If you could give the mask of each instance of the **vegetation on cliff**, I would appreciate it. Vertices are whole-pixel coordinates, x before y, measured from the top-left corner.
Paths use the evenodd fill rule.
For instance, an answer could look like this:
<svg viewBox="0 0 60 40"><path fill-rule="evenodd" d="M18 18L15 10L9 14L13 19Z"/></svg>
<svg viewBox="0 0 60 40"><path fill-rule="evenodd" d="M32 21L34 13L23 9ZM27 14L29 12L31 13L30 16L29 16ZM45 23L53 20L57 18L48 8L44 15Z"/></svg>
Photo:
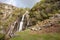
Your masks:
<svg viewBox="0 0 60 40"><path fill-rule="evenodd" d="M33 18L39 21L41 21L45 19L47 19L55 14L60 14L60 0L42 0L36 4L35 5L31 10L30 13L31 18Z"/></svg>
<svg viewBox="0 0 60 40"><path fill-rule="evenodd" d="M59 25L55 25L55 22L57 23L55 19L57 19L57 16L55 16L55 14L60 14L60 0L41 0L40 2L37 3L37 4L35 4L33 8L30 9L29 8L18 8L11 5L5 4L4 3L0 3L0 34L3 31L3 32L6 32L6 31L11 26L11 24L13 24L17 20L19 22L19 20L21 20L22 19L22 16L26 11L29 11L29 20L26 21L29 21L30 24L29 24L30 26L35 27L38 24L38 28L41 27L43 25L45 28L46 26L44 26L45 25L47 24L49 28L44 29L43 31L45 31L45 32L48 30L50 32L50 31L53 32L53 31L51 31L51 29L54 30L55 33L57 29L57 32L60 32L60 24ZM50 40L51 37L54 37L51 40L53 39L53 40L60 40L60 36L59 36L59 33L56 33L56 35L54 34L53 36L51 34L46 34L45 36L44 35L40 36L40 33L38 33L41 30L37 31L37 34L34 34L32 33L34 31L28 30L28 32L26 32L24 31L19 33L19 37L16 37L16 38L15 37L9 40L17 40L17 39L20 40L20 37L21 37L21 40L26 40L27 39L27 40L40 40L40 37L42 40L48 40L49 39ZM3 37L3 35L2 36L0 35L1 37L0 37L0 40ZM50 26L48 24L51 24L52 23L52 26ZM60 23L60 19L59 19L59 23ZM60 16L58 18L60 18ZM27 36L26 38L25 36ZM56 17L56 18L53 18ZM27 37L30 36L30 37ZM51 23L50 22L51 21ZM56 29L56 28L58 28ZM31 34L30 33L31 32ZM34 36L32 37L32 36ZM53 16L54 16L54 17ZM26 20L26 19L25 19ZM51 20L52 19L52 20ZM53 22L53 23L52 23ZM16 24L17 25L17 24ZM58 26L58 27L57 27ZM37 27L36 27L37 28ZM50 28L50 29L49 29ZM1 30L2 30L2 31ZM4 30L4 31L3 30ZM35 32L34 33L35 33ZM26 33L27 33L27 34ZM32 35L33 34L33 35ZM5 35L4 35L5 36ZM47 35L47 36L46 36ZM15 38L15 39L14 39Z"/></svg>

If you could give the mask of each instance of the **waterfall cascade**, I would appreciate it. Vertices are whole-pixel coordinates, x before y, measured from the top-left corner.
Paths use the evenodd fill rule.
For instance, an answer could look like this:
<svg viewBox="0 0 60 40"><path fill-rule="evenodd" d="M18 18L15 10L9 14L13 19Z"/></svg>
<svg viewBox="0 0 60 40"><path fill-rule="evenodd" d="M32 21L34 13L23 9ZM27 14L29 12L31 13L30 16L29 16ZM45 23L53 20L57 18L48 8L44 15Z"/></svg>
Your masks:
<svg viewBox="0 0 60 40"><path fill-rule="evenodd" d="M5 38L6 39L7 39L14 36L15 34L14 35L16 27L17 26L15 26L18 21L16 21L12 24L11 24L6 33ZM27 16L29 12L27 10L24 15L23 13L23 15L21 21L19 23L19 27L18 32L22 31L24 22L25 15L27 18ZM14 28L15 28L15 29L14 30Z"/></svg>
<svg viewBox="0 0 60 40"><path fill-rule="evenodd" d="M28 15L29 12L27 11L26 10L25 14L23 14L22 18L19 24L19 33L23 28L23 22L24 24L23 20L24 22L24 18L27 14Z"/></svg>

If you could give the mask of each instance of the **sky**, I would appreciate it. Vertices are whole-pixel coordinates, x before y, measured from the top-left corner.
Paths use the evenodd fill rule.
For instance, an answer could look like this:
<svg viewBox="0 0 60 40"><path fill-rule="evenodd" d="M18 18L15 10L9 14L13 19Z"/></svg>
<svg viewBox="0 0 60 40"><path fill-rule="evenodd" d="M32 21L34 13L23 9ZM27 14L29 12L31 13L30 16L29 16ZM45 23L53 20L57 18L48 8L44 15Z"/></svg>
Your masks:
<svg viewBox="0 0 60 40"><path fill-rule="evenodd" d="M34 5L35 4L41 0L0 0L0 2L10 4L15 6L18 7L27 8L25 7L32 8Z"/></svg>

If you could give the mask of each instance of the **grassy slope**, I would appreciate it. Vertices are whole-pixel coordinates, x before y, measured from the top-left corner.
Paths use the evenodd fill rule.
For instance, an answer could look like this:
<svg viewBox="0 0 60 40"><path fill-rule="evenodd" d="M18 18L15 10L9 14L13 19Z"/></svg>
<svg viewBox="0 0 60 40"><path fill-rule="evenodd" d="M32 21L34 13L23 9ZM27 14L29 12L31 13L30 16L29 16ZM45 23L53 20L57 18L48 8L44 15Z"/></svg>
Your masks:
<svg viewBox="0 0 60 40"><path fill-rule="evenodd" d="M37 34L33 32L32 34L30 30L25 30L27 31L20 32L18 37L14 37L9 40L60 40L60 34L59 33L55 33L47 34L49 33L45 34L47 33L43 34Z"/></svg>

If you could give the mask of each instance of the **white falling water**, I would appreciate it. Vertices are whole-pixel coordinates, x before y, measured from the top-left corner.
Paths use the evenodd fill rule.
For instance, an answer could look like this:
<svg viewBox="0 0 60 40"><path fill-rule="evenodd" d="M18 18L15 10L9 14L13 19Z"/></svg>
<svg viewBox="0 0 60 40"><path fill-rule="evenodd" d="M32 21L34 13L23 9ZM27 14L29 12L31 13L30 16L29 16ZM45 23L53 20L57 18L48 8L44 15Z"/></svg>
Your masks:
<svg viewBox="0 0 60 40"><path fill-rule="evenodd" d="M25 15L29 13L28 12L27 10L24 15L23 13L22 19L19 26L19 31L21 31L23 27L23 23Z"/></svg>

